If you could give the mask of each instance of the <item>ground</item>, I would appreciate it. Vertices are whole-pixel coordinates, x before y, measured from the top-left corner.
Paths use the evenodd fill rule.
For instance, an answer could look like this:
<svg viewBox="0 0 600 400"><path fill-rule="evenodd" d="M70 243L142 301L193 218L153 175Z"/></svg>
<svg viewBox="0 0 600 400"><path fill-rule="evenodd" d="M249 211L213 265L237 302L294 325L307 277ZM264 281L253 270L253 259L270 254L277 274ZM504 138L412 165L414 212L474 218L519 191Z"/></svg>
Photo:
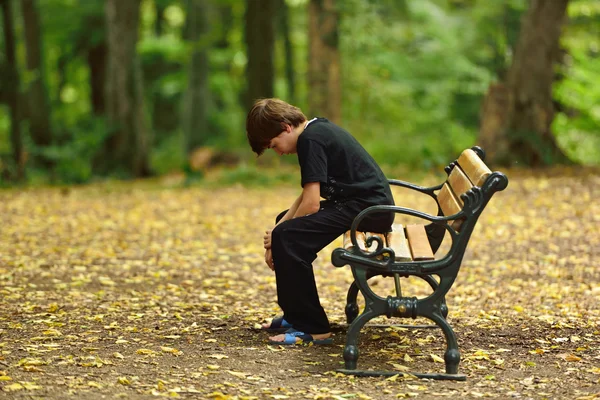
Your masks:
<svg viewBox="0 0 600 400"><path fill-rule="evenodd" d="M334 268L329 261L331 250L340 245L339 240L324 250L314 264L322 302L334 326L333 346L279 346L267 344L267 334L255 330L257 324L278 314L273 274L263 262L262 235L276 214L291 203L300 190L296 187L261 188L198 186L182 189L156 183L108 184L63 188L0 190L0 398L47 399L92 399L111 398L148 399L158 396L189 398L242 399L340 399L453 398L590 399L600 397L600 230L600 171L562 168L539 172L509 171L509 188L492 199L474 233L457 280L448 297L449 319L458 336L462 357L460 372L467 375L467 382L415 380L402 372L443 372L444 343L438 329L407 329L396 325L367 327L361 335L359 368L396 370L400 374L389 378L356 378L335 372L343 365L342 352L345 339L344 299L352 277L348 268ZM431 210L431 204L411 193L396 191L397 204ZM404 292L420 296L427 294L424 284L402 279ZM375 287L383 295L393 292L393 282L378 280ZM385 318L374 322L381 324L426 323ZM425 177L422 182L434 183L440 177Z"/></svg>

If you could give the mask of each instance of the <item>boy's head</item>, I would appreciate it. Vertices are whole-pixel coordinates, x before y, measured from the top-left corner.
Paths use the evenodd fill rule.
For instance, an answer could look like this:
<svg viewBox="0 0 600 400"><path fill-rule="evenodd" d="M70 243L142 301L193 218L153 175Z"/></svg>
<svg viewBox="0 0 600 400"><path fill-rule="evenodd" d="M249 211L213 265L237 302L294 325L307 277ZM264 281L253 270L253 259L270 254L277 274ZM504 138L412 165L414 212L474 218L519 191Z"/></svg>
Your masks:
<svg viewBox="0 0 600 400"><path fill-rule="evenodd" d="M247 116L246 124L247 138L252 149L257 155L261 155L265 149L269 147L272 139L278 136L286 129L286 124L296 128L307 119L300 109L276 98L257 99Z"/></svg>

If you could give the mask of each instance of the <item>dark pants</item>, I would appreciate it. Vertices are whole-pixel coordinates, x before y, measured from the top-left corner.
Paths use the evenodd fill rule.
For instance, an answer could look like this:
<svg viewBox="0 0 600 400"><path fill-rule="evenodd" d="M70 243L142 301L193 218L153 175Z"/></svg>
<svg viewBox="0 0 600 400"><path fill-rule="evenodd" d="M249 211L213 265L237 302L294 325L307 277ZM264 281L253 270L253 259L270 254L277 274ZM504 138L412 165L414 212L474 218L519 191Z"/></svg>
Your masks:
<svg viewBox="0 0 600 400"><path fill-rule="evenodd" d="M312 263L316 258L318 252L349 229L354 218L364 207L356 203L349 202L342 206L324 200L318 212L307 216L295 218L284 222L276 226L272 233L272 255L275 267L278 301L279 305L283 311L284 319L301 332L316 334L330 332L329 322L325 312L320 303L313 272ZM389 230L393 219L393 214L385 213L364 220L360 228L367 231L380 232L385 232ZM284 216L287 211L283 211L277 218L277 223Z"/></svg>

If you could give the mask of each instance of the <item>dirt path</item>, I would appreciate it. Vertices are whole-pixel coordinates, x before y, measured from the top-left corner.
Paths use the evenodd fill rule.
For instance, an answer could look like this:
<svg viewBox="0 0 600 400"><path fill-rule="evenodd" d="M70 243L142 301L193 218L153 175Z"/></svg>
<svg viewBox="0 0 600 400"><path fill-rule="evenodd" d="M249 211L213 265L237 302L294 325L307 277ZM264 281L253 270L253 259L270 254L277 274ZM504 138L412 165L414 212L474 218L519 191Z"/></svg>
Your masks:
<svg viewBox="0 0 600 400"><path fill-rule="evenodd" d="M275 299L274 276L262 262L262 233L275 215L297 196L297 188L272 189L214 188L173 189L95 186L68 189L10 190L0 192L0 397L23 399L91 399L110 398L149 399L157 396L191 398L242 399L328 399L465 398L600 399L600 172L557 170L543 174L510 173L510 187L491 202L474 234L459 277L449 296L450 320L458 335L462 356L460 371L467 375L467 382L442 382L402 378L354 378L335 373L343 365L342 352L345 338L344 299L351 277L350 270L331 267L328 257L338 241L321 253L315 265L322 301L335 327L333 346L268 346L267 335L252 328L259 322L278 313ZM368 328L362 333L360 368L443 372L443 340L438 329ZM418 208L423 199L397 191L396 203ZM403 280L404 291L422 296L427 290L421 283ZM384 295L393 291L393 282L379 280L376 289ZM379 324L399 323L403 321L380 319Z"/></svg>

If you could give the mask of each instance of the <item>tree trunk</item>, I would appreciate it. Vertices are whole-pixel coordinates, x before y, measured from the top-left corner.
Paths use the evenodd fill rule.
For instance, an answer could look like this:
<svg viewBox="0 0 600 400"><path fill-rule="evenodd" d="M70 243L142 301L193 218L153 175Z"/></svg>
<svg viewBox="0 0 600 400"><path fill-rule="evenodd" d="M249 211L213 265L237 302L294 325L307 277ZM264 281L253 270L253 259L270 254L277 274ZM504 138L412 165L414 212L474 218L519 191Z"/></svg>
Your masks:
<svg viewBox="0 0 600 400"><path fill-rule="evenodd" d="M163 33L163 26L165 19L165 12L168 4L166 0L155 0L155 8L156 16L154 26L155 36L160 37Z"/></svg>
<svg viewBox="0 0 600 400"><path fill-rule="evenodd" d="M105 159L112 169L119 169L137 177L149 175L149 130L145 116L141 69L136 50L140 12L140 0L107 0L105 7L107 22L108 61L106 95L107 116L112 132L107 144L107 153Z"/></svg>
<svg viewBox="0 0 600 400"><path fill-rule="evenodd" d="M90 94L92 109L95 115L100 116L104 115L106 108L106 86L107 64L107 48L106 41L102 40L100 43L94 44L89 48L87 50L87 58L90 74Z"/></svg>
<svg viewBox="0 0 600 400"><path fill-rule="evenodd" d="M244 101L246 110L249 110L256 99L263 98L273 97L274 93L274 77L275 73L274 62L274 48L275 40L274 23L276 16L276 0L246 0L245 28L245 39L247 51L246 81L248 85Z"/></svg>
<svg viewBox="0 0 600 400"><path fill-rule="evenodd" d="M231 46L229 37L231 32L235 27L236 22L234 16L232 3L228 2L225 3L219 2L219 4L213 6L216 11L217 22L213 25L217 28L213 48L217 50L216 54L223 54ZM231 68L231 63L228 58L218 57L218 63L212 65L211 71L216 75L224 74L229 75ZM226 112L227 104L225 97L219 93L214 93L211 99L212 105L217 113ZM211 129L213 124L209 124Z"/></svg>
<svg viewBox="0 0 600 400"><path fill-rule="evenodd" d="M89 2L89 0L78 0L77 6L86 10L80 23L80 27L74 36L76 40L72 54L68 55L68 62L81 55L86 58L89 74L89 85L90 89L89 98L93 113L97 116L104 116L106 109L106 86L107 64L107 43L106 20L105 11L103 2Z"/></svg>
<svg viewBox="0 0 600 400"><path fill-rule="evenodd" d="M286 0L280 0L279 9L280 18L279 24L281 35L283 40L285 56L285 73L288 91L288 101L294 105L296 102L296 83L295 70L294 53L290 35L289 12L289 8L287 5Z"/></svg>
<svg viewBox="0 0 600 400"><path fill-rule="evenodd" d="M554 65L560 58L559 43L562 25L566 12L568 0L531 0L529 9L521 21L521 30L512 64L509 68L505 82L491 86L483 103L479 142L486 151L490 162L500 164L511 164L519 162L534 166L568 162L568 159L558 146L551 131L551 126L554 116L554 107L552 97L552 85L555 79Z"/></svg>
<svg viewBox="0 0 600 400"><path fill-rule="evenodd" d="M52 143L51 113L48 95L45 81L45 77L42 53L41 30L39 14L35 0L21 0L22 12L24 23L24 29L26 45L26 60L27 72L31 79L27 89L27 95L29 126L31 136L35 144L42 149ZM41 157L42 164L47 167L51 167L51 162Z"/></svg>
<svg viewBox="0 0 600 400"><path fill-rule="evenodd" d="M54 94L55 98L54 100L54 104L62 104L61 95L64 89L67 84L67 69L69 62L69 54L62 53L58 58L56 64L56 72L58 83Z"/></svg>
<svg viewBox="0 0 600 400"><path fill-rule="evenodd" d="M335 0L310 0L309 5L309 69L308 73L309 91L309 116L322 116L339 123L341 119L341 94L339 40L339 14L336 8Z"/></svg>
<svg viewBox="0 0 600 400"><path fill-rule="evenodd" d="M195 149L206 144L206 140L209 134L207 118L208 106L210 99L208 84L208 56L207 52L208 44L206 38L209 31L206 0L187 0L187 35L192 47L189 63L188 76L189 80L184 98L184 110L183 123L186 153L190 153Z"/></svg>
<svg viewBox="0 0 600 400"><path fill-rule="evenodd" d="M10 111L11 127L10 138L14 163L16 168L16 178L19 182L25 178L25 161L23 145L20 128L19 95L20 80L16 63L16 45L15 40L13 18L11 6L11 0L0 0L0 7L3 13L3 25L6 61L6 69L5 84L7 101Z"/></svg>
<svg viewBox="0 0 600 400"><path fill-rule="evenodd" d="M217 37L215 41L214 46L219 49L226 49L230 47L229 36L230 32L235 28L235 20L233 11L233 7L231 3L225 3L221 4L215 5L217 13L219 19L218 28L218 32Z"/></svg>

